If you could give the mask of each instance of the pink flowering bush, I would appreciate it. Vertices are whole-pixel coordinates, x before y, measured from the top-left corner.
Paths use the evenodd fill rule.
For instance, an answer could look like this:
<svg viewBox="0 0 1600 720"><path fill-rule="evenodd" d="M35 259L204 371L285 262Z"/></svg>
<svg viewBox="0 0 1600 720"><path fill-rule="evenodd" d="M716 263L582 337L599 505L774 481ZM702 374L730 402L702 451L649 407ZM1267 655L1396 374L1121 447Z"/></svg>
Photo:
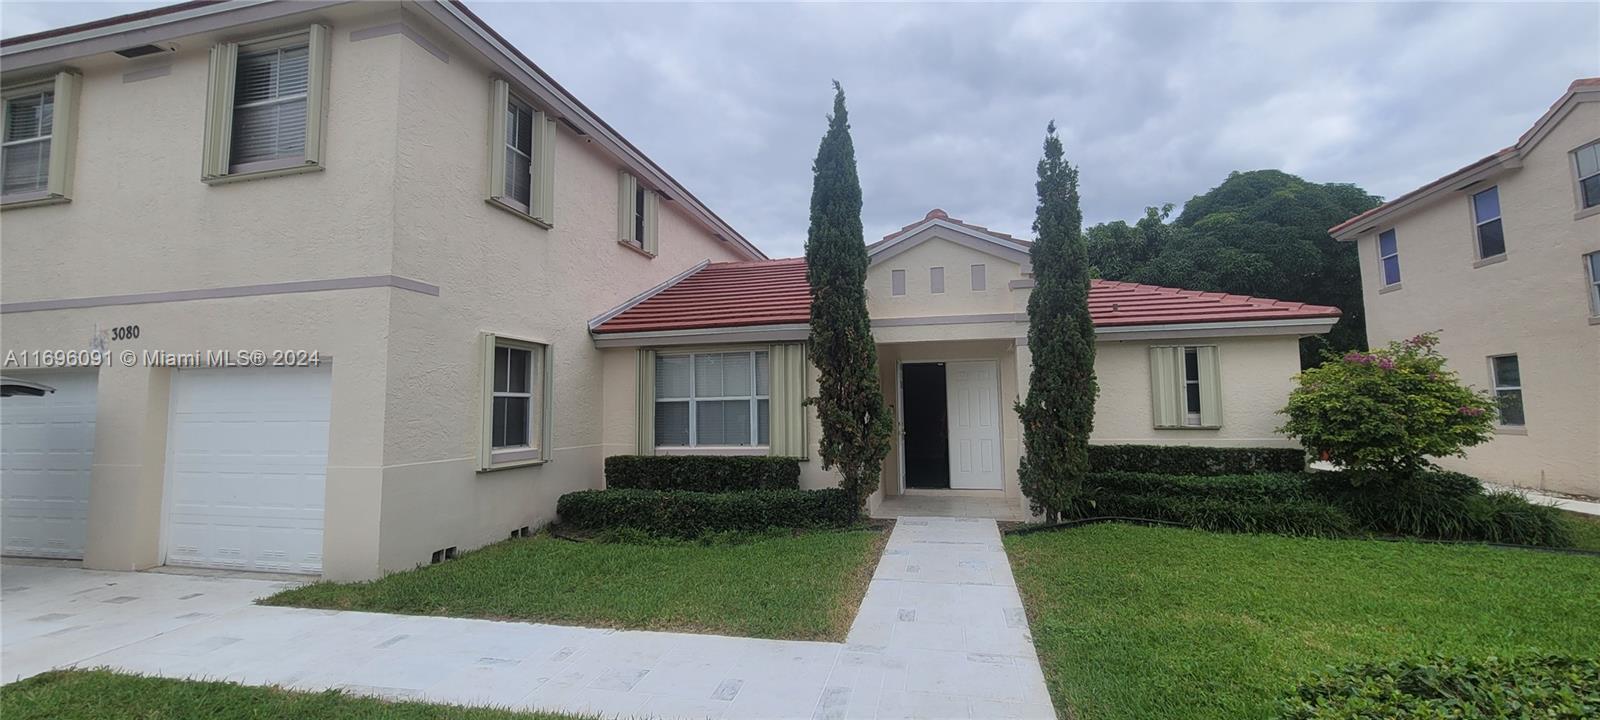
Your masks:
<svg viewBox="0 0 1600 720"><path fill-rule="evenodd" d="M1464 385L1437 351L1438 337L1424 334L1368 352L1352 351L1299 374L1287 406L1279 412L1290 419L1278 430L1294 437L1315 454L1325 452L1332 461L1358 472L1349 474L1353 478L1368 478L1373 472L1392 479L1413 478L1433 465L1427 458L1464 455L1465 449L1489 440L1495 402L1490 394Z"/></svg>

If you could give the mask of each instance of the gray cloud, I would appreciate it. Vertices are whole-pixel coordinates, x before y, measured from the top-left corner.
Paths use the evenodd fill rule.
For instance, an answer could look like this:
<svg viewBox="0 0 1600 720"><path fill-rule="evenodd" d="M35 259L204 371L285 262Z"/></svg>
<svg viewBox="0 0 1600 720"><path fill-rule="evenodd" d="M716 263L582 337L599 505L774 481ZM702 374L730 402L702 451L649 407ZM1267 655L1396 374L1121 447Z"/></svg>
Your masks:
<svg viewBox="0 0 1600 720"><path fill-rule="evenodd" d="M473 2L474 9L771 256L800 254L809 214L810 166L830 106L832 78L846 85L864 193L868 240L919 218L934 205L967 220L1026 236L1032 221L1034 169L1045 123L1054 118L1080 174L1087 221L1137 217L1146 205L1183 201L1221 182L1230 170L1280 168L1318 182L1354 182L1379 195L1394 196L1513 142L1575 77L1600 75L1600 4L1072 4L1068 5L546 4ZM6 4L1 17L7 36L127 11L150 4Z"/></svg>

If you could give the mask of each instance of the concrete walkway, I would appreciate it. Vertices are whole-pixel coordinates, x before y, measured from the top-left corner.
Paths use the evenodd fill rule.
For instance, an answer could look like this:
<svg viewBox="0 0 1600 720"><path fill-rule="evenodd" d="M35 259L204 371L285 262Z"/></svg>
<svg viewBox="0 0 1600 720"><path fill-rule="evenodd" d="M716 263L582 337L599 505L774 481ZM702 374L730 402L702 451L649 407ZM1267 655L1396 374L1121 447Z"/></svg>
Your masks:
<svg viewBox="0 0 1600 720"><path fill-rule="evenodd" d="M631 717L688 718L1055 718L1008 564L993 520L903 517L892 535L846 643L780 641L675 633L600 630L539 624L254 606L250 601L286 586L282 582L155 573L110 573L69 568L6 564L0 572L0 674L8 681L61 666L100 667L171 677L199 677L310 690L333 688L390 698Z"/></svg>

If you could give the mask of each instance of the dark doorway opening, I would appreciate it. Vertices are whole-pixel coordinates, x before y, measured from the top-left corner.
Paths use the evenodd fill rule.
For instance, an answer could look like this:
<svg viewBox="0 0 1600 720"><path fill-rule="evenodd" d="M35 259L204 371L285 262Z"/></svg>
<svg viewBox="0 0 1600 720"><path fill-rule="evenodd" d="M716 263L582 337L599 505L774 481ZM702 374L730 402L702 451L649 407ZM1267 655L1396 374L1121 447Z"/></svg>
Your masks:
<svg viewBox="0 0 1600 720"><path fill-rule="evenodd" d="M903 434L906 486L913 488L950 488L946 386L946 369L943 363L911 363L902 365L902 381L904 436Z"/></svg>

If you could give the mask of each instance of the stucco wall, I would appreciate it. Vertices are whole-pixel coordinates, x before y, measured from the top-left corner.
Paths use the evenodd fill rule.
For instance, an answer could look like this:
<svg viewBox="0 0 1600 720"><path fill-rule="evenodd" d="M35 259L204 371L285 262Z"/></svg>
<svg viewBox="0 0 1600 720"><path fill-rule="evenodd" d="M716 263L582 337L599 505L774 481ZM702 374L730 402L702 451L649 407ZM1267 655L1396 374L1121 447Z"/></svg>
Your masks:
<svg viewBox="0 0 1600 720"><path fill-rule="evenodd" d="M1600 138L1600 103L1579 104L1525 157L1522 168L1462 192L1446 193L1374 232L1395 228L1402 275L1400 289L1381 293L1375 234L1358 239L1369 340L1375 346L1426 331L1442 330L1440 349L1465 381L1480 388L1490 388L1488 356L1515 353L1520 359L1526 418L1526 429L1501 431L1488 443L1468 450L1466 459L1445 458L1441 464L1493 482L1591 496L1600 495L1600 324L1591 323L1582 255L1600 250L1600 214L1578 218L1570 151ZM1504 261L1475 268L1476 252L1469 194L1498 183L1507 251Z"/></svg>
<svg viewBox="0 0 1600 720"><path fill-rule="evenodd" d="M1025 311L1025 304L1019 307L1015 303L1016 293L1008 289L1008 282L1022 278L1019 264L935 236L872 266L867 277L869 315L875 319L890 318L1010 313ZM943 294L930 291L930 270L934 267L944 267L945 288ZM986 289L974 292L971 281L971 265L985 265ZM892 273L896 270L906 270L906 295L897 296L892 294Z"/></svg>
<svg viewBox="0 0 1600 720"><path fill-rule="evenodd" d="M440 285L440 295L397 298L391 309L382 515L381 566L387 570L426 562L432 550L453 546L469 548L505 537L511 529L551 521L560 494L601 485L602 443L607 440L602 407L609 399L602 356L588 336L587 320L701 261L739 259L731 250L685 216L679 203L661 203L658 256L653 259L617 243L616 210L619 165L562 124L557 131L555 222L548 230L485 202L489 164L490 71L444 37L430 37L453 54L447 64L408 41L402 51L394 265L397 273ZM477 473L482 375L478 334L487 331L551 344L554 378L551 461L546 465Z"/></svg>

